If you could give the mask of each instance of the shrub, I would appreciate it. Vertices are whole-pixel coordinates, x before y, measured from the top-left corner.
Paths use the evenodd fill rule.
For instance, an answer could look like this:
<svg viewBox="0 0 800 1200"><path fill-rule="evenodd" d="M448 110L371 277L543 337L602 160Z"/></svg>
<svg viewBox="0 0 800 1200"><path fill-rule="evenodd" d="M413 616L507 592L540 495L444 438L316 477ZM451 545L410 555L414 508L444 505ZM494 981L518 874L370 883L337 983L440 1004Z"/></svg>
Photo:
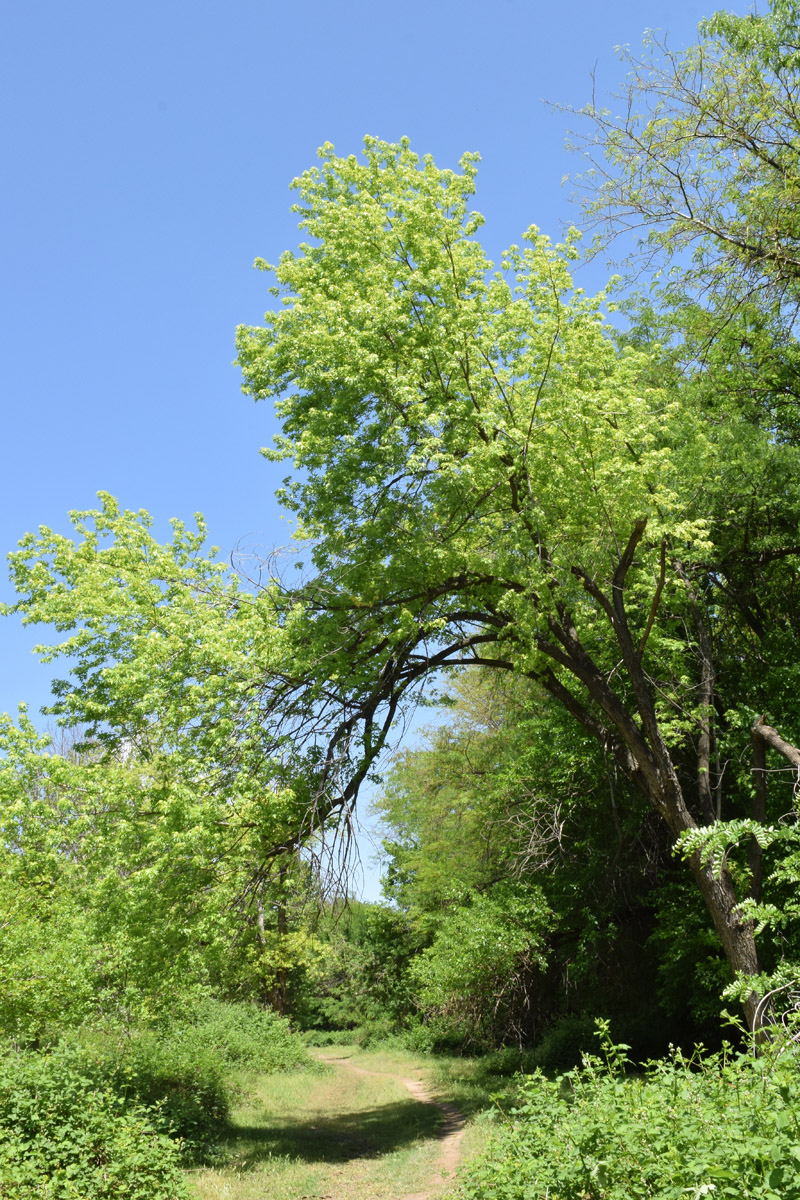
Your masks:
<svg viewBox="0 0 800 1200"><path fill-rule="evenodd" d="M601 1200L724 1200L800 1200L800 1081L796 1063L787 1058L778 1063L727 1054L686 1058L676 1052L670 1059L650 1064L642 1076L625 1078L625 1048L606 1043L604 1060L590 1056L580 1068L551 1082L538 1072L522 1085L522 1103L506 1120L505 1127L485 1154L469 1166L461 1193L465 1200Z"/></svg>
<svg viewBox="0 0 800 1200"><path fill-rule="evenodd" d="M179 1150L152 1122L153 1113L141 1106L129 1105L108 1089L101 1089L82 1072L74 1051L63 1048L47 1056L7 1048L0 1062L0 1196L5 1200L180 1200L188 1195L178 1163Z"/></svg>
<svg viewBox="0 0 800 1200"><path fill-rule="evenodd" d="M165 1024L154 1030L83 1029L76 1050L86 1074L102 1087L108 1087L127 1104L148 1106L160 1131L180 1140L185 1163L205 1162L214 1153L221 1129L228 1121L232 1086L229 1079L230 1070L277 1071L311 1061L301 1040L277 1014L250 1004L231 1004L206 999L197 1006L191 1022Z"/></svg>
<svg viewBox="0 0 800 1200"><path fill-rule="evenodd" d="M262 1008L253 1003L230 1003L209 999L196 1006L191 1022L171 1029L169 1037L201 1053L210 1053L229 1068L250 1070L269 1073L312 1064L301 1036L293 1033L287 1020L271 1010Z"/></svg>
<svg viewBox="0 0 800 1200"><path fill-rule="evenodd" d="M516 1037L519 1032L517 1015L528 1010L532 986L545 964L544 946L552 915L539 888L498 884L488 893L473 893L467 903L455 905L446 913L433 943L413 961L409 975L416 989L418 1002L434 1032L436 1048L450 1044L489 1048Z"/></svg>
<svg viewBox="0 0 800 1200"><path fill-rule="evenodd" d="M436 1040L435 1035L428 1025L416 1021L400 1032L398 1039L401 1046L415 1053L432 1054L436 1047Z"/></svg>
<svg viewBox="0 0 800 1200"><path fill-rule="evenodd" d="M566 1071L580 1064L583 1056L591 1051L596 1044L595 1036L596 1028L594 1020L587 1015L570 1015L561 1018L547 1030L535 1047L530 1057L532 1067L544 1070Z"/></svg>
<svg viewBox="0 0 800 1200"><path fill-rule="evenodd" d="M358 1030L309 1030L302 1034L303 1043L307 1046L317 1047L356 1045Z"/></svg>
<svg viewBox="0 0 800 1200"><path fill-rule="evenodd" d="M77 1051L84 1071L99 1086L111 1089L125 1107L147 1107L160 1132L180 1141L184 1162L198 1162L207 1159L218 1141L220 1130L229 1117L229 1092L224 1076L224 1065L210 1049L180 1038L169 1031L158 1033L147 1030L138 1030L127 1036L96 1032L84 1038Z"/></svg>

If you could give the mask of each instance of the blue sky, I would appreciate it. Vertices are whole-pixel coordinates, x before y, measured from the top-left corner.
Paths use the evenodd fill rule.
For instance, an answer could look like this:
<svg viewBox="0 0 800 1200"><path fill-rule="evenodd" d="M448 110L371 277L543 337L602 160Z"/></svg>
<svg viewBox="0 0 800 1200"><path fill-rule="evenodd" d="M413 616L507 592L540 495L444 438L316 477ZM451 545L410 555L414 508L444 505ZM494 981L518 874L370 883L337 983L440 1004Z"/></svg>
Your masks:
<svg viewBox="0 0 800 1200"><path fill-rule="evenodd" d="M268 305L267 279L251 269L256 255L272 261L298 240L288 183L315 160L316 147L331 140L341 154L357 152L365 133L392 140L408 134L414 148L451 167L466 149L483 155L475 206L486 216L485 242L494 256L533 222L555 237L576 216L561 178L580 166L563 148L568 119L541 101L580 106L589 98L593 68L601 89L614 89L624 74L613 47L639 44L645 27L667 30L675 47L692 40L697 21L716 7L696 0L560 0L431 0L282 4L266 0L141 0L135 5L108 0L13 0L4 9L0 55L5 183L0 196L3 286L0 320L4 464L0 478L0 545L10 550L25 531L44 524L66 531L68 509L92 507L99 488L115 494L126 507L149 509L163 532L168 518L205 512L213 541L228 552L241 541L270 548L288 540L273 494L281 472L257 454L276 428L270 410L241 395L232 339L237 323L257 323ZM0 712L27 700L33 713L47 701L49 674L29 652L40 635L9 618L0 625ZM3 577L0 597L11 598Z"/></svg>

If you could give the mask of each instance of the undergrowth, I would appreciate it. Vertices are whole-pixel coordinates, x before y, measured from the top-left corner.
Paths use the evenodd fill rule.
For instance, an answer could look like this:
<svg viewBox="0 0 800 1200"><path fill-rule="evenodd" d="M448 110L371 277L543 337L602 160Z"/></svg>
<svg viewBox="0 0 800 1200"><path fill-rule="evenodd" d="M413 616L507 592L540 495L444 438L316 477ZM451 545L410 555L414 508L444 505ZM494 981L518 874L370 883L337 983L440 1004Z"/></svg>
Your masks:
<svg viewBox="0 0 800 1200"><path fill-rule="evenodd" d="M254 1005L235 1005L209 1000L199 1005L190 1019L141 1029L112 1024L84 1027L53 1047L38 1051L7 1045L0 1066L0 1199L7 1200L81 1200L178 1200L186 1194L179 1167L214 1160L227 1125L238 1078L314 1065L306 1049L285 1020Z"/></svg>
<svg viewBox="0 0 800 1200"><path fill-rule="evenodd" d="M606 1032L602 1056L587 1056L582 1066L552 1080L537 1071L520 1084L519 1103L501 1117L501 1128L485 1153L468 1165L459 1193L463 1200L698 1200L702 1197L733 1200L800 1200L800 1076L796 1059L786 1056L778 1061L732 1053L729 1047L716 1055L674 1053L666 1059L648 1064L639 1075L628 1075L627 1047L613 1045Z"/></svg>
<svg viewBox="0 0 800 1200"><path fill-rule="evenodd" d="M157 1129L158 1114L138 1104L130 1104L112 1090L98 1087L82 1070L74 1050L63 1048L47 1055L5 1047L0 1063L0 1197L9 1200L179 1200L187 1195L180 1166L180 1146Z"/></svg>

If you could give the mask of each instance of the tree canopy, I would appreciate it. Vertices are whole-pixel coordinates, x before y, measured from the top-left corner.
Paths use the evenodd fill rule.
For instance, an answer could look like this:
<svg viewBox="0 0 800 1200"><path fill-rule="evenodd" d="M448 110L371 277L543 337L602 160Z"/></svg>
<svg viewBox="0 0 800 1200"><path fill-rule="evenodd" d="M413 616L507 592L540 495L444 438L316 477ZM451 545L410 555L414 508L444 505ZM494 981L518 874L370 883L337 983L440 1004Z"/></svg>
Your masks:
<svg viewBox="0 0 800 1200"><path fill-rule="evenodd" d="M765 822L772 803L751 781L751 728L765 711L792 729L797 721L798 446L794 431L793 240L797 59L791 36L793 5L776 1L765 18L715 17L686 56L666 56L654 76L635 64L631 94L652 106L619 122L592 108L607 166L594 205L602 219L651 223L655 252L695 251L690 267L674 258L675 279L621 331L611 325L614 302L575 287L571 272L581 253L575 230L554 246L533 226L493 265L478 240L481 218L472 208L478 156L465 154L457 171L441 169L408 145L366 138L362 157L338 157L330 144L294 185L304 243L269 267L276 304L260 325L237 331L245 392L276 403L283 429L266 457L291 464L279 498L295 518L301 568L243 585L202 553L202 539L177 525L172 546L157 546L143 514L121 513L109 498L97 514L76 514L74 541L41 529L11 559L22 617L72 633L51 655L68 655L74 680L58 685L55 711L116 753L129 744L147 761L166 761L183 784L213 797L218 821L245 832L260 863L305 844L326 825L346 839L348 815L404 714L462 667L507 672L537 689L543 726L567 742L578 734L645 804L671 841L683 840L690 869L734 974L750 981L761 973L752 922L740 905L761 900L763 838L753 841L748 862L715 858L702 831L728 819ZM744 1007L754 1023L759 994L745 985Z"/></svg>
<svg viewBox="0 0 800 1200"><path fill-rule="evenodd" d="M752 538L753 497L768 477L780 476L781 507L796 505L794 447L777 446L772 431L729 402L709 420L701 391L653 378L651 355L613 336L602 316L603 297L590 299L574 289L568 272L576 241L555 248L532 229L495 272L474 239L480 219L467 208L474 184L474 159L465 158L460 176L418 160L405 143L395 147L367 140L364 164L322 148L322 166L298 179L300 225L313 239L274 268L283 307L258 328L239 332L246 388L258 397L278 396L285 429L273 455L290 458L302 475L285 492L320 576L308 586L328 677L344 678L349 723L358 710L368 725L384 703L391 715L413 683L446 665L480 664L520 672L535 680L593 736L647 799L675 837L718 816L722 797L712 793L712 765L717 755L715 619L725 587L723 556ZM758 973L752 930L740 919L733 882L695 857L692 868L735 971ZM728 728L752 722L752 698L739 695L725 718ZM762 498L761 511L775 495L774 483Z"/></svg>

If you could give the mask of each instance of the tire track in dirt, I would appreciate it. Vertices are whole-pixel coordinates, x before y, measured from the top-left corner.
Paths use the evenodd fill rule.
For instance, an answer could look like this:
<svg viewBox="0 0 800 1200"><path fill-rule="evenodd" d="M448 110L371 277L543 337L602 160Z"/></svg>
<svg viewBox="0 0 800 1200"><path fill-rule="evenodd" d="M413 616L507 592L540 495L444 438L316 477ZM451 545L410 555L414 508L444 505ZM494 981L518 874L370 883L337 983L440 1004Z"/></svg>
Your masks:
<svg viewBox="0 0 800 1200"><path fill-rule="evenodd" d="M435 1107L443 1114L444 1119L436 1135L440 1143L440 1151L434 1169L442 1178L442 1182L425 1191L404 1194L396 1200L432 1200L453 1178L460 1160L460 1144L463 1137L466 1118L456 1106L434 1098L423 1081L387 1072L379 1072L360 1067L345 1057L329 1058L324 1056L323 1061L339 1066L357 1076L369 1076L393 1079L401 1083L417 1102Z"/></svg>

